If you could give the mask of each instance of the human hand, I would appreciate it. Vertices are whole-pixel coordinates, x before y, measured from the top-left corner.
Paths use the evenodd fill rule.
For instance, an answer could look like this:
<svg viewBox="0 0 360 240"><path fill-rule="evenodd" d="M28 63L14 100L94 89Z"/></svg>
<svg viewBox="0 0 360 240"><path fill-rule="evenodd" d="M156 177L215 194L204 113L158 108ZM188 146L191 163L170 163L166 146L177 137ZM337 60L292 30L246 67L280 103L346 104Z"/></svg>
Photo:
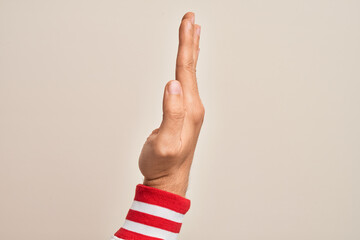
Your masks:
<svg viewBox="0 0 360 240"><path fill-rule="evenodd" d="M199 52L200 26L195 23L195 14L191 12L187 12L182 19L179 30L179 43L176 64L176 80L169 81L165 87L163 101L163 119L160 127L154 130L147 139L144 145L139 158L139 166L140 170L144 176L144 185L156 188L183 196L185 196L188 184L190 170L196 145L204 117L205 111L199 95L196 76L196 68Z"/></svg>

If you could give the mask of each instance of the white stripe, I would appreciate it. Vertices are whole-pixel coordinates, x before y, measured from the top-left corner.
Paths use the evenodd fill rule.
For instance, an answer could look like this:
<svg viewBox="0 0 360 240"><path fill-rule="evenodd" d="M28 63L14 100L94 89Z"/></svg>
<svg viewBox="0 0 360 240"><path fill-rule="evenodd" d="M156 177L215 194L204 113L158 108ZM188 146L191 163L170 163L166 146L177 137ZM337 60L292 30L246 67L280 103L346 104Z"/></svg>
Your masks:
<svg viewBox="0 0 360 240"><path fill-rule="evenodd" d="M179 223L183 223L182 222L184 215L169 209L155 205L150 204L134 200L131 209L137 211L149 214Z"/></svg>
<svg viewBox="0 0 360 240"><path fill-rule="evenodd" d="M110 239L113 240L125 240L120 238L119 238L115 236L114 236Z"/></svg>
<svg viewBox="0 0 360 240"><path fill-rule="evenodd" d="M124 229L148 236L162 239L171 240L176 240L178 236L178 234L164 230L159 228L153 227L139 223L128 220L125 220L125 222L123 226Z"/></svg>

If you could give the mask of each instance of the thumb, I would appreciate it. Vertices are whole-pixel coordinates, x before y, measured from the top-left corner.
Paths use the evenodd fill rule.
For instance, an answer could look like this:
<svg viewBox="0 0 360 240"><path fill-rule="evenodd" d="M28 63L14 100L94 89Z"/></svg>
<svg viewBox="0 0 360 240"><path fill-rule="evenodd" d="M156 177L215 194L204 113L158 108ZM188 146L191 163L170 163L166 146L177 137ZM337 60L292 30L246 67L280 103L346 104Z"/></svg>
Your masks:
<svg viewBox="0 0 360 240"><path fill-rule="evenodd" d="M185 116L185 112L183 100L183 95L182 88L180 82L176 80L173 80L168 82L166 86L164 91L163 104L163 119L161 125L159 129L159 138L169 144L175 143L179 143L183 126Z"/></svg>

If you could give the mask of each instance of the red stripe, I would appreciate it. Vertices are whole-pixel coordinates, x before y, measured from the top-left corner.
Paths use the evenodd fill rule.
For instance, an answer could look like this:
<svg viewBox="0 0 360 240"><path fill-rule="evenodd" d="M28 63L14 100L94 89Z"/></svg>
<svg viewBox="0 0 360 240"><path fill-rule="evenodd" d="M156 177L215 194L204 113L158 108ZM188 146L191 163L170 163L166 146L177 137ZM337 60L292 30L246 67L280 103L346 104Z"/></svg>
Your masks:
<svg viewBox="0 0 360 240"><path fill-rule="evenodd" d="M128 240L162 240L162 239L151 237L145 235L130 231L126 230L127 229L120 228L115 234L116 237Z"/></svg>
<svg viewBox="0 0 360 240"><path fill-rule="evenodd" d="M133 210L130 209L126 218L128 220L154 227L169 231L175 233L179 233L181 228L181 223L174 222L170 220L148 214Z"/></svg>
<svg viewBox="0 0 360 240"><path fill-rule="evenodd" d="M138 184L136 188L135 200L159 206L175 211L179 213L184 214L189 210L190 206L190 200L178 195L158 189L147 186L140 184Z"/></svg>

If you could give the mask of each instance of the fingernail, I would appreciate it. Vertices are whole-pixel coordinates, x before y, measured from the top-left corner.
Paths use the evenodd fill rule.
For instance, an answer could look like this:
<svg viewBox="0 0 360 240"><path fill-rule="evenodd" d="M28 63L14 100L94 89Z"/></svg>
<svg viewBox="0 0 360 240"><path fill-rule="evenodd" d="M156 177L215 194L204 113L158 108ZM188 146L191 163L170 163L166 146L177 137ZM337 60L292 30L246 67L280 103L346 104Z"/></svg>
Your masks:
<svg viewBox="0 0 360 240"><path fill-rule="evenodd" d="M201 32L201 26L199 26L196 30L196 32L199 36Z"/></svg>
<svg viewBox="0 0 360 240"><path fill-rule="evenodd" d="M181 92L181 87L179 82L177 81L171 81L168 87L168 92L171 94L180 94Z"/></svg>
<svg viewBox="0 0 360 240"><path fill-rule="evenodd" d="M195 22L195 14L192 14L191 21L193 25Z"/></svg>
<svg viewBox="0 0 360 240"><path fill-rule="evenodd" d="M187 28L190 29L191 29L192 25L193 25L192 21L187 21Z"/></svg>

